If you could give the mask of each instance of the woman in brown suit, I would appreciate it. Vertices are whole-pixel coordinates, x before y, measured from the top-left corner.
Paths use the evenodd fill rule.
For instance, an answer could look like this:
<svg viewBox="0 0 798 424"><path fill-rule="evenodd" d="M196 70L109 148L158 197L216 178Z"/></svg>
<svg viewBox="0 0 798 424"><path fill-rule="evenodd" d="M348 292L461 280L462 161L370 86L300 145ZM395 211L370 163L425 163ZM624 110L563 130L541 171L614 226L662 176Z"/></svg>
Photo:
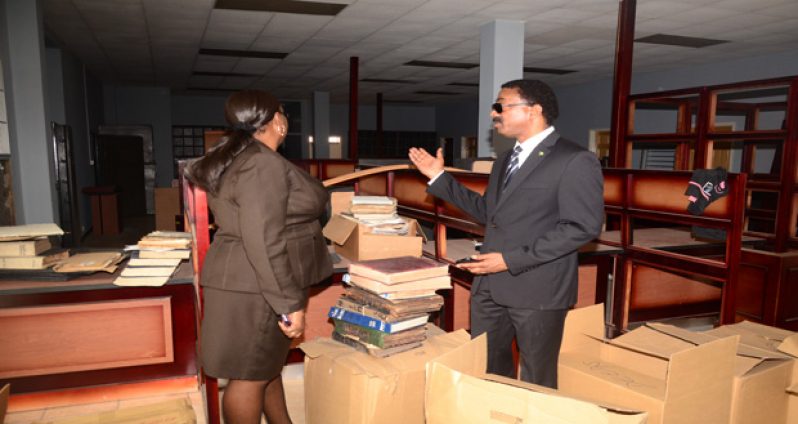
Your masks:
<svg viewBox="0 0 798 424"><path fill-rule="evenodd" d="M292 339L301 336L304 328L308 286L319 282L331 274L332 266L319 222L328 201L328 194L319 182L275 152L286 136L288 122L281 105L272 95L261 91L246 90L230 95L225 105L225 117L231 128L215 147L186 170L187 178L208 192L209 205L218 228L207 254L201 280L204 291L204 312L201 337L201 361L207 375L229 379L222 401L224 421L228 424L259 423L263 413L269 423L290 423L280 374Z"/></svg>

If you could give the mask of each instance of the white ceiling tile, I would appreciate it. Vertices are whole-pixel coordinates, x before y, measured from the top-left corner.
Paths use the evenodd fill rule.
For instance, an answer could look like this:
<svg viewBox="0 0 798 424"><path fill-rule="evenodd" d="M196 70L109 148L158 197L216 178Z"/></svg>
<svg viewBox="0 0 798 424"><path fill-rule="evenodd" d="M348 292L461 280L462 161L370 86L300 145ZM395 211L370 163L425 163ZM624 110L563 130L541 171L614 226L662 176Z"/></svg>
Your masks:
<svg viewBox="0 0 798 424"><path fill-rule="evenodd" d="M381 29L388 21L368 19L344 18L336 18L318 31L315 35L317 37L341 40L359 41L368 35Z"/></svg>
<svg viewBox="0 0 798 424"><path fill-rule="evenodd" d="M665 17L677 13L688 10L693 9L695 6L688 3L677 2L670 0L648 0L637 3L636 7L636 20L656 19Z"/></svg>
<svg viewBox="0 0 798 424"><path fill-rule="evenodd" d="M239 59L232 57L213 56L207 55L198 55L194 65L194 70L198 71L219 72L231 72L233 68Z"/></svg>
<svg viewBox="0 0 798 424"><path fill-rule="evenodd" d="M251 48L252 50L261 51L290 52L302 45L306 41L302 38L276 37L270 36L261 36L252 43Z"/></svg>
<svg viewBox="0 0 798 424"><path fill-rule="evenodd" d="M212 88L216 88L223 81L224 77L217 76L192 75L189 79L189 85L195 87Z"/></svg>
<svg viewBox="0 0 798 424"><path fill-rule="evenodd" d="M268 74L267 77L298 77L313 68L306 66L297 66L281 64L272 69Z"/></svg>
<svg viewBox="0 0 798 424"><path fill-rule="evenodd" d="M782 4L759 9L757 13L780 17L785 17L798 18L798 3L793 0L789 0Z"/></svg>
<svg viewBox="0 0 798 424"><path fill-rule="evenodd" d="M344 72L348 72L348 69L342 69L338 67L330 66L325 66L323 65L314 67L306 73L307 76L315 78L324 79L330 78L340 74Z"/></svg>
<svg viewBox="0 0 798 424"><path fill-rule="evenodd" d="M241 58L232 69L232 72L238 73L262 75L267 73L282 61L279 59L249 58Z"/></svg>
<svg viewBox="0 0 798 424"><path fill-rule="evenodd" d="M228 89L239 90L247 88L251 86L257 79L252 77L225 77L221 83L219 84L219 88Z"/></svg>
<svg viewBox="0 0 798 424"><path fill-rule="evenodd" d="M274 19L271 19L265 27L262 36L293 37L309 37L313 35L320 29L332 21L334 17L328 16L306 15L280 13L276 13Z"/></svg>

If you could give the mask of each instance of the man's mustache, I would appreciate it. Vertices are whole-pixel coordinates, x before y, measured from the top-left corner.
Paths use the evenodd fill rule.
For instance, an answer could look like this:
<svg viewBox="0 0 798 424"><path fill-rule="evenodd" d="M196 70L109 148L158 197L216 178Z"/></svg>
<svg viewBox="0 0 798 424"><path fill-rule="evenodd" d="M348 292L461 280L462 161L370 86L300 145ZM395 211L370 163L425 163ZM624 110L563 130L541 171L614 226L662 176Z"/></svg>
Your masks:
<svg viewBox="0 0 798 424"><path fill-rule="evenodd" d="M495 123L502 123L502 119L500 117L496 117L492 119L492 122Z"/></svg>

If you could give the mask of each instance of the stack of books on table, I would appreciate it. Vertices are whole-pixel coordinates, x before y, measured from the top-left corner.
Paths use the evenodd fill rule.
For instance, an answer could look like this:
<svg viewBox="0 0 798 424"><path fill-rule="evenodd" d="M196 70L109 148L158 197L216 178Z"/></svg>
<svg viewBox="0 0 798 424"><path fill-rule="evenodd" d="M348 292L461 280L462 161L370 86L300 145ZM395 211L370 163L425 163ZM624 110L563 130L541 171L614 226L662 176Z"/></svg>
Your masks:
<svg viewBox="0 0 798 424"><path fill-rule="evenodd" d="M191 251L190 249L192 237L190 233L186 232L164 231L155 231L148 234L140 239L137 246L139 251L138 257L144 259L189 259Z"/></svg>
<svg viewBox="0 0 798 424"><path fill-rule="evenodd" d="M443 297L437 294L436 290L452 288L447 264L442 264L431 259L406 256L394 258L355 262L350 265L348 277L344 280L349 284L345 294L329 312L335 326L332 338L374 356L384 357L421 346L427 335L427 324L430 313L439 311L443 304Z"/></svg>
<svg viewBox="0 0 798 424"><path fill-rule="evenodd" d="M41 270L49 268L60 261L69 257L70 252L64 249L54 248L48 236L62 235L63 231L56 224L33 224L29 225L7 226L0 227L0 269L10 269Z"/></svg>

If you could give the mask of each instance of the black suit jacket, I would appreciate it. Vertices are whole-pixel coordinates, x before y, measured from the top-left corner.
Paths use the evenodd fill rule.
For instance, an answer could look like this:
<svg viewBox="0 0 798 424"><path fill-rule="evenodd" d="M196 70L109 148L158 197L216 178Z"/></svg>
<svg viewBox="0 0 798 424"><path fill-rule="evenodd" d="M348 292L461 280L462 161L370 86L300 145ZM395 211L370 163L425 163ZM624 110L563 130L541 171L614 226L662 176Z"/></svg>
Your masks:
<svg viewBox="0 0 798 424"><path fill-rule="evenodd" d="M564 309L575 305L577 294L578 264L577 252L580 247L599 235L604 218L603 191L603 177L599 163L594 154L553 132L537 146L514 176L503 193L501 187L507 161L511 151L502 154L495 163L484 196L469 190L460 184L449 173L444 173L428 188L428 192L459 207L485 226L485 237L481 253L501 252L509 270L476 278L473 290L487 284L495 303L509 307L543 309Z"/></svg>

